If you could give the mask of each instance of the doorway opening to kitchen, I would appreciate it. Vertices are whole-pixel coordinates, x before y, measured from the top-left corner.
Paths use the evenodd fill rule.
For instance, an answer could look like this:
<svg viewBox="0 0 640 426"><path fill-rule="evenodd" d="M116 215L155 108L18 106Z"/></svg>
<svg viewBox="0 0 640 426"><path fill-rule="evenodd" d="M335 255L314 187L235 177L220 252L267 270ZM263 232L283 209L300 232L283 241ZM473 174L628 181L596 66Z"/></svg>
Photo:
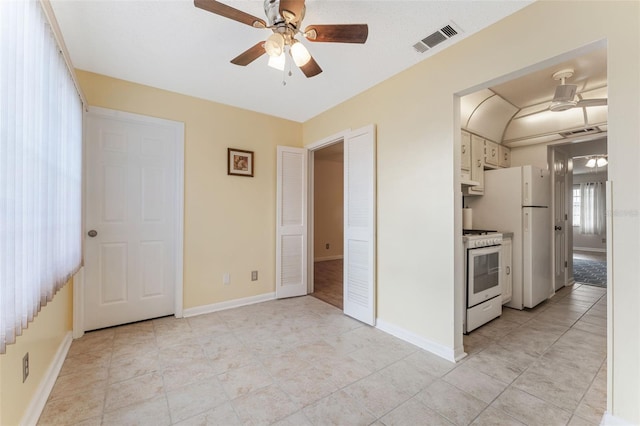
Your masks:
<svg viewBox="0 0 640 426"><path fill-rule="evenodd" d="M607 196L605 166L601 158L599 170L584 170L587 161L607 156L607 46L601 42L550 59L508 76L501 77L460 94L460 147L456 151L456 164L460 166L459 184L464 197L458 205L460 231L466 215L473 228L493 230L504 235L512 234L510 280L513 292L527 293L526 265L530 265L529 290L541 282L539 260L526 256L526 225L520 226L517 219L513 229L505 229L504 222L496 223L495 217L504 217L505 209L486 201L505 198L494 185L507 169L533 167L550 177L548 200L548 226L540 231L548 241L544 254L551 265L544 273L548 297L535 306L522 309L503 308L500 317L487 322L461 338L464 351L470 358L467 362L482 364L496 360L515 362L514 354L525 352L527 356L518 360L508 380L518 388L552 404L557 404L579 416L584 415L586 407L601 418L606 405L607 367L607 290L575 279L574 264L583 253L573 248L599 248L588 252L589 256L612 256L605 251L612 231L606 224L602 202ZM560 375L548 375L537 367L552 358L568 372L577 368L588 373L577 389L565 387ZM457 289L459 320L464 316L466 286L462 282ZM514 189L516 200L522 199L522 222L526 224L525 201L526 185ZM463 272L465 261L458 261L460 282L468 279ZM558 87L573 93L560 103ZM581 241L581 237L598 238L599 247ZM577 223L589 219L585 233L581 235ZM488 367L484 372L499 379L499 372ZM586 206L587 202L599 207L598 214ZM581 400L571 397L577 392L585 397ZM575 341L590 342L584 346L575 345ZM516 242L517 231L523 235L520 242ZM579 365L570 366L571 360L578 359ZM463 213L462 207L470 207L472 211ZM597 229L600 218L605 224ZM503 289L502 296L512 294ZM549 108L558 99L559 105Z"/></svg>
<svg viewBox="0 0 640 426"><path fill-rule="evenodd" d="M311 295L343 310L343 292L344 202L344 142L338 142L313 152L312 168L313 220L313 291Z"/></svg>

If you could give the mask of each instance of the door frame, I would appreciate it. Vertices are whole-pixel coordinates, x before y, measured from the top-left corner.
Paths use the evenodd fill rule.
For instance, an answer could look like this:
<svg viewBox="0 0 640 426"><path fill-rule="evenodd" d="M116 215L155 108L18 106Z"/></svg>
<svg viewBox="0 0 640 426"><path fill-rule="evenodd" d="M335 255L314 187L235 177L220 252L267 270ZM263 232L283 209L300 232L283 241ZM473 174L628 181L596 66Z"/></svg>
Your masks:
<svg viewBox="0 0 640 426"><path fill-rule="evenodd" d="M337 143L343 143L347 137L351 132L351 128L349 128L310 144L306 146L308 157L308 207L307 213L308 215L308 228L307 232L308 250L307 252L308 262L307 287L307 294L313 293L314 289L314 242L314 231L315 227L314 218L314 192L315 186L314 175L315 161L314 163L315 151L328 147Z"/></svg>
<svg viewBox="0 0 640 426"><path fill-rule="evenodd" d="M174 314L176 318L183 318L183 312L184 227L184 149L185 145L184 136L184 123L175 121L126 112L99 107L90 106L83 114L83 177L82 188L83 200L82 204L83 234L86 211L87 194L86 179L87 168L86 155L87 134L86 119L88 114L99 117L132 121L141 124L163 126L172 130L174 134L173 143L176 172L176 195L174 228L176 233L175 246L175 263ZM80 338L84 333L84 288L85 284L84 273L84 265L74 277L73 294L73 338ZM83 260L85 249L83 244Z"/></svg>

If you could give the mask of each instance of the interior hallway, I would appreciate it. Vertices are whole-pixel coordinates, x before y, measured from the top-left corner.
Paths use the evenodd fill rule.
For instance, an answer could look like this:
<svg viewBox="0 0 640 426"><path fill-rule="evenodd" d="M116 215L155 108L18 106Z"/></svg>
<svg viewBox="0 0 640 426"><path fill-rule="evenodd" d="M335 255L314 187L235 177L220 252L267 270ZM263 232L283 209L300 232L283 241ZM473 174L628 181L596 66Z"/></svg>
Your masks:
<svg viewBox="0 0 640 426"><path fill-rule="evenodd" d="M532 310L520 311L505 309L502 316L465 337L466 358L456 365L343 315L341 311L311 296L272 301L185 319L165 318L92 332L74 341L39 423L43 425L81 424L86 425L164 425L237 424L324 425L328 424L439 425L464 424L598 425L605 407L606 383L606 289L579 285L562 289L555 297Z"/></svg>
<svg viewBox="0 0 640 426"><path fill-rule="evenodd" d="M314 262L314 291L311 295L336 307L343 311L343 259L336 260L320 261Z"/></svg>

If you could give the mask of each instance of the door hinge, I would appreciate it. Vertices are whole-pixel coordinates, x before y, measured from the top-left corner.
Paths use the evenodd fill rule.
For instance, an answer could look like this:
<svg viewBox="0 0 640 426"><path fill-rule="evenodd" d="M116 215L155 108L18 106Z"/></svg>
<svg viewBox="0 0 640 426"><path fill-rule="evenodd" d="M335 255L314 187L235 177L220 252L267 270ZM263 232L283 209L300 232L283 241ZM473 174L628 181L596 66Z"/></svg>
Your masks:
<svg viewBox="0 0 640 426"><path fill-rule="evenodd" d="M568 220L568 216L565 212L564 216L564 220Z"/></svg>
<svg viewBox="0 0 640 426"><path fill-rule="evenodd" d="M565 260L564 263L564 267L567 268L568 266L568 261Z"/></svg>

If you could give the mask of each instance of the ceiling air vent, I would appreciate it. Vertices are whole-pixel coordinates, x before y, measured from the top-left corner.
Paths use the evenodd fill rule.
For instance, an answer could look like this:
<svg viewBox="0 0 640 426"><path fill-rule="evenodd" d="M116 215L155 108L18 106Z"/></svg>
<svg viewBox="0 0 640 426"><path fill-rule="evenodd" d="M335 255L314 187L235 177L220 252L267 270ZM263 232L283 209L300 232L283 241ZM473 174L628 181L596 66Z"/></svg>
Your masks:
<svg viewBox="0 0 640 426"><path fill-rule="evenodd" d="M452 22L451 22L421 40L417 43L412 46L418 53L423 53L432 48L458 34L462 32L459 27Z"/></svg>
<svg viewBox="0 0 640 426"><path fill-rule="evenodd" d="M564 132L561 132L560 135L564 137L568 137L597 133L600 131L597 127L586 127L586 128L575 130L568 131Z"/></svg>

